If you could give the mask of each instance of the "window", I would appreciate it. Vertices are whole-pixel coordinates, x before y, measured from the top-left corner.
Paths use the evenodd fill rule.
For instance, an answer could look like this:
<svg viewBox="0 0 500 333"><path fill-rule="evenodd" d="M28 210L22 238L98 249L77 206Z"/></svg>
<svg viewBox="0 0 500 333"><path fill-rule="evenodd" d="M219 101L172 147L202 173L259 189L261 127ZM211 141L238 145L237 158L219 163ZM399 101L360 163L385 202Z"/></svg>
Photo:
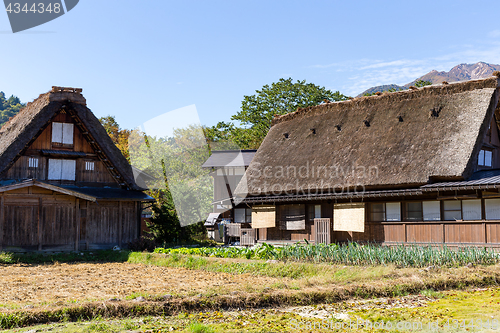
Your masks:
<svg viewBox="0 0 500 333"><path fill-rule="evenodd" d="M94 171L94 161L85 161L85 171Z"/></svg>
<svg viewBox="0 0 500 333"><path fill-rule="evenodd" d="M492 165L492 151L482 149L479 153L478 160L478 165L480 166L484 166L491 167Z"/></svg>
<svg viewBox="0 0 500 333"><path fill-rule="evenodd" d="M472 220L481 220L481 202L480 198L475 200L463 200L462 203L463 220L469 221Z"/></svg>
<svg viewBox="0 0 500 333"><path fill-rule="evenodd" d="M38 158L34 157L29 157L28 164L29 168L38 168Z"/></svg>
<svg viewBox="0 0 500 333"><path fill-rule="evenodd" d="M461 201L459 200L446 200L448 201L443 201L443 206L444 220L462 220L462 208Z"/></svg>
<svg viewBox="0 0 500 333"><path fill-rule="evenodd" d="M389 202L387 203L374 203L370 205L370 215L371 221L377 222L388 221L401 221L401 202Z"/></svg>
<svg viewBox="0 0 500 333"><path fill-rule="evenodd" d="M401 221L401 210L400 206L401 206L399 202L394 202L390 203L386 203L386 221Z"/></svg>
<svg viewBox="0 0 500 333"><path fill-rule="evenodd" d="M308 221L313 221L315 217L316 218L321 218L321 205L317 205L312 204L308 205L308 212L307 210L308 215Z"/></svg>
<svg viewBox="0 0 500 333"><path fill-rule="evenodd" d="M237 223L251 223L251 216L252 212L251 208L235 208L234 211L234 222Z"/></svg>
<svg viewBox="0 0 500 333"><path fill-rule="evenodd" d="M48 180L75 180L76 160L49 159L48 164Z"/></svg>
<svg viewBox="0 0 500 333"><path fill-rule="evenodd" d="M438 201L423 201L422 206L423 204L423 220L426 221L437 221L441 219L440 214L441 216L440 207L440 202Z"/></svg>
<svg viewBox="0 0 500 333"><path fill-rule="evenodd" d="M422 202L406 202L406 220L409 221L422 221L423 219Z"/></svg>
<svg viewBox="0 0 500 333"><path fill-rule="evenodd" d="M486 217L485 215L486 220L500 220L500 199L485 199L485 211Z"/></svg>
<svg viewBox="0 0 500 333"><path fill-rule="evenodd" d="M65 123L53 122L52 125L52 143L56 144L65 145L73 145L73 141L74 125L70 123Z"/></svg>
<svg viewBox="0 0 500 333"><path fill-rule="evenodd" d="M371 221L385 221L385 204L383 203L373 203L372 202L370 211Z"/></svg>

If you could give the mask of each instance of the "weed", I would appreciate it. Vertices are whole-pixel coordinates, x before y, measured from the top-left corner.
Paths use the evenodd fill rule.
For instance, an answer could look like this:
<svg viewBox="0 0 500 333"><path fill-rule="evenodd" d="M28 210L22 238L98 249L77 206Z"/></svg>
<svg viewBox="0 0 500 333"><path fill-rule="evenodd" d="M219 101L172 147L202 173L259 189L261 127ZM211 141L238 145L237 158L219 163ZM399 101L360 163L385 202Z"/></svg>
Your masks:
<svg viewBox="0 0 500 333"><path fill-rule="evenodd" d="M188 326L188 331L194 333L213 333L214 331L214 330L207 326L201 323L196 322L198 323L193 323Z"/></svg>

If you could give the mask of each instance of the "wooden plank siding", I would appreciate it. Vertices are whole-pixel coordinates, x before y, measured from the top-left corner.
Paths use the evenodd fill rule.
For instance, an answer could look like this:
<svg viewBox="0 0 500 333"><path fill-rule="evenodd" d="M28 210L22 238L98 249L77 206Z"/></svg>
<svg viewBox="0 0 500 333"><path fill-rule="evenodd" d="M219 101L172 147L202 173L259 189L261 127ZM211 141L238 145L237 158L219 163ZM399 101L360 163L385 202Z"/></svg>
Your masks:
<svg viewBox="0 0 500 333"><path fill-rule="evenodd" d="M109 171L103 162L99 160L95 152L83 136L77 126L74 126L73 146L61 146L52 144L52 124L48 125L30 146L28 147L23 156L20 156L6 174L6 179L36 179L44 181L48 180L48 162L49 158L61 159L65 157L51 157L42 155L41 150L55 150L73 152L82 152L88 155L85 157L67 157L76 161L76 170L75 181L62 181L62 183L100 183L117 186L115 179ZM61 113L54 117L53 122L74 123L72 118L68 114ZM38 160L38 167L29 167L29 158L34 158ZM94 170L85 170L85 162L94 162ZM49 181L51 183L60 184L61 181Z"/></svg>
<svg viewBox="0 0 500 333"><path fill-rule="evenodd" d="M130 201L106 201L95 203L77 199L68 195L61 195L44 189L24 188L7 192L0 195L0 244L3 250L16 252L33 251L63 251L111 248L121 242L123 246L138 237L138 224L137 203Z"/></svg>

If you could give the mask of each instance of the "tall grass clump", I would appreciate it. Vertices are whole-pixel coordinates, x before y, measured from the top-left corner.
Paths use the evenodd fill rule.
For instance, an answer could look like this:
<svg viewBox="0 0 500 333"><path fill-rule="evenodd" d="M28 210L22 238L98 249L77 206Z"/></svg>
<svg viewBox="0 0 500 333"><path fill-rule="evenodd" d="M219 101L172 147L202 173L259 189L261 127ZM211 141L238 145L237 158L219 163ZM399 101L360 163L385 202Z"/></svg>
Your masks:
<svg viewBox="0 0 500 333"><path fill-rule="evenodd" d="M391 264L402 267L455 266L460 266L471 264L491 265L500 262L498 254L487 248L469 247L454 249L444 246L439 247L425 246L397 246L391 247L374 244L360 244L351 242L346 244L319 244L315 245L309 244L305 245L297 244L280 247L275 247L266 243L254 248L236 248L232 247L222 248L185 248L169 249L157 248L154 252L172 255L196 255L209 257L230 258L265 259L288 261L327 263L350 265L387 265Z"/></svg>

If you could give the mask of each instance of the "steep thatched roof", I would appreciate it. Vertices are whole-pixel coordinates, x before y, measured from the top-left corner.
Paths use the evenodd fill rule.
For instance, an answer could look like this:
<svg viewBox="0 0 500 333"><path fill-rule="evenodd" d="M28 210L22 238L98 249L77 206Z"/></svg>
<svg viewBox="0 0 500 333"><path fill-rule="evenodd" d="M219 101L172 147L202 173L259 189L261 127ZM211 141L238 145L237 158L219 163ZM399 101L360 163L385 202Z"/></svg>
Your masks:
<svg viewBox="0 0 500 333"><path fill-rule="evenodd" d="M424 185L433 177L452 180L466 179L474 170L478 152L497 105L499 93L499 78L492 77L487 79L443 85L436 85L412 90L359 98L348 101L324 104L299 110L283 116L276 117L270 130L247 170L245 181L241 182L236 191L239 195L280 194L315 191L343 190L358 185L368 188L407 187Z"/></svg>
<svg viewBox="0 0 500 333"><path fill-rule="evenodd" d="M140 190L135 182L131 166L112 141L99 121L87 107L85 98L81 94L81 89L53 87L52 91L41 95L23 109L0 129L0 174L5 173L20 155L24 149L30 145L49 123L52 118L63 108L72 115L76 116L76 125L83 132L88 132L88 136L96 147L102 152L97 154L102 156L101 160L105 159L107 164L111 164L111 172L115 173L118 183L124 183L129 189Z"/></svg>

